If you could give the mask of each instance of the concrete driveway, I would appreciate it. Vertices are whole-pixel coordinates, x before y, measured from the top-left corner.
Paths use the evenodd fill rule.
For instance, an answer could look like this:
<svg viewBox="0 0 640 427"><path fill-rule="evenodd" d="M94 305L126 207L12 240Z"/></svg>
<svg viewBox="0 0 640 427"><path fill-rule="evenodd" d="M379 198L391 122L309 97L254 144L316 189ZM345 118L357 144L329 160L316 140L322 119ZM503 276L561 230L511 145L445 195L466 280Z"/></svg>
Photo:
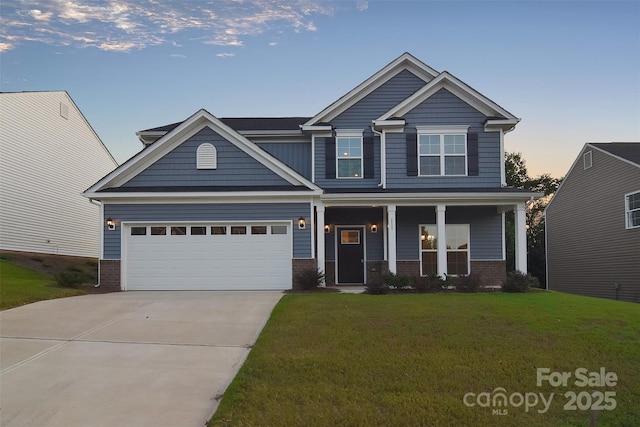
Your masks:
<svg viewBox="0 0 640 427"><path fill-rule="evenodd" d="M242 365L275 305L282 296L282 292L177 292L127 292L50 300L0 312L0 425L49 427L102 426L202 427L214 412L219 398Z"/></svg>

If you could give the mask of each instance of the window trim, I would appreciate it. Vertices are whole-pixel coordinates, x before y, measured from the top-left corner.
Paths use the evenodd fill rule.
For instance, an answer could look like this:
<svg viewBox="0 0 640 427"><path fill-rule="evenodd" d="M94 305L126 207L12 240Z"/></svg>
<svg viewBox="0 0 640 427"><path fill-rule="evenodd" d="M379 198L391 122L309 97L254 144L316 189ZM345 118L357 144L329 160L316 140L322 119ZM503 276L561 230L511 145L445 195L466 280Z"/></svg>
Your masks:
<svg viewBox="0 0 640 427"><path fill-rule="evenodd" d="M469 125L455 125L446 127L438 126L416 126L417 135L416 138L416 146L418 177L463 177L468 176L469 161L468 138ZM440 138L440 151L438 155L424 155L420 154L420 137L426 135L438 135ZM445 135L464 135L464 154L445 154ZM445 174L446 157L464 157L464 174ZM421 157L435 157L439 157L440 174L423 174L421 170Z"/></svg>
<svg viewBox="0 0 640 427"><path fill-rule="evenodd" d="M625 210L625 229L635 229L640 228L640 224L636 225L632 225L631 220L631 216L633 212L640 212L640 208L632 209L629 208L629 202L630 196L636 195L640 196L640 190L625 194L624 198Z"/></svg>
<svg viewBox="0 0 640 427"><path fill-rule="evenodd" d="M364 137L363 139L364 130L337 130L335 135L336 173L336 179L364 179ZM360 143L360 156L355 156L341 157L339 149L339 140L340 138L359 139ZM360 160L360 171L359 176L339 176L340 171L339 164L340 160Z"/></svg>
<svg viewBox="0 0 640 427"><path fill-rule="evenodd" d="M590 150L583 154L583 165L585 171L593 166L592 154L592 151ZM588 163L587 161L588 158Z"/></svg>
<svg viewBox="0 0 640 427"><path fill-rule="evenodd" d="M450 223L445 225L445 235L449 235L447 228L450 226L466 226L467 246L466 250L462 250L457 248L450 248L447 246L447 242L444 242L447 254L455 252L467 252L467 275L471 273L471 223ZM437 249L422 249L422 228L426 227L437 230L437 225L433 223L431 224L422 223L418 225L418 239L419 251L420 273L421 277L425 277L429 274L423 274L423 258L422 254L426 252L437 254ZM453 274L447 273L447 275L454 276L460 276L457 274ZM442 244L442 242L438 241L437 244ZM438 267L436 259L436 269ZM435 238L439 240L438 236ZM448 255L447 257L447 264L448 262Z"/></svg>

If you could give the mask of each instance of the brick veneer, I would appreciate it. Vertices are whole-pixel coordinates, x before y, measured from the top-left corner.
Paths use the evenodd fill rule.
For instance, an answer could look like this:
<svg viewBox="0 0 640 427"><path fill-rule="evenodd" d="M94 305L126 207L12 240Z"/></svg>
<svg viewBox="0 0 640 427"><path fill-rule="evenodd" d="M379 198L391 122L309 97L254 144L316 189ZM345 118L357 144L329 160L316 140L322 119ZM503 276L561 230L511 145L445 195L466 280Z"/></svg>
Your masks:
<svg viewBox="0 0 640 427"><path fill-rule="evenodd" d="M292 259L292 282L293 280L292 286L296 285L295 284L296 278L302 271L309 269L313 269L313 270L317 269L317 262L315 258L313 259Z"/></svg>
<svg viewBox="0 0 640 427"><path fill-rule="evenodd" d="M121 274L121 260L100 260L100 276L99 281L101 290L105 292L117 292L121 291L121 284L120 280Z"/></svg>
<svg viewBox="0 0 640 427"><path fill-rule="evenodd" d="M502 260L480 261L471 260L471 273L479 275L484 286L501 286L506 278L506 262Z"/></svg>
<svg viewBox="0 0 640 427"><path fill-rule="evenodd" d="M336 282L335 275L335 261L325 261L325 281L327 286L335 286Z"/></svg>
<svg viewBox="0 0 640 427"><path fill-rule="evenodd" d="M402 274L410 276L414 276L419 277L420 275L420 262L416 260L417 261L408 261L398 260L396 266L397 270L397 274Z"/></svg>

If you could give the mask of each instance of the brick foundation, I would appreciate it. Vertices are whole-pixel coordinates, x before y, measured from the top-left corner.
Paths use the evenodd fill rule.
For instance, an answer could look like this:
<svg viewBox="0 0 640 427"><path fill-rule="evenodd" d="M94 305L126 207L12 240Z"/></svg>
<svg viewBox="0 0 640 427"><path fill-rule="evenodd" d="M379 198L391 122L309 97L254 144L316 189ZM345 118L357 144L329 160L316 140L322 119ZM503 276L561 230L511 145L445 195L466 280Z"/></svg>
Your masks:
<svg viewBox="0 0 640 427"><path fill-rule="evenodd" d="M479 260L477 261L471 260L471 273L479 275L484 286L501 286L506 278L506 262L501 260L483 261Z"/></svg>
<svg viewBox="0 0 640 427"><path fill-rule="evenodd" d="M413 277L420 277L420 262L416 260L417 261L397 261L396 266L398 275L402 274L407 275Z"/></svg>
<svg viewBox="0 0 640 427"><path fill-rule="evenodd" d="M100 289L104 292L117 292L121 291L121 260L99 260L100 272L99 282L100 284Z"/></svg>
<svg viewBox="0 0 640 427"><path fill-rule="evenodd" d="M336 282L335 277L335 261L326 261L325 264L325 281L327 286L335 286Z"/></svg>
<svg viewBox="0 0 640 427"><path fill-rule="evenodd" d="M388 261L367 261L367 273L366 278L367 284L376 283L381 283L381 275L388 272Z"/></svg>

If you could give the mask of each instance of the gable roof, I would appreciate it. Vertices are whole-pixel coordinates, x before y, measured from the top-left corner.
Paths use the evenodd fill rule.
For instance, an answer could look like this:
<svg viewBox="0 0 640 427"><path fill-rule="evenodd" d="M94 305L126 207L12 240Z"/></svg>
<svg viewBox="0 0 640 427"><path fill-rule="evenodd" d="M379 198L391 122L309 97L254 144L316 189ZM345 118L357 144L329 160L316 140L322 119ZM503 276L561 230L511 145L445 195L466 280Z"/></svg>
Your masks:
<svg viewBox="0 0 640 427"><path fill-rule="evenodd" d="M147 147L85 191L84 197L99 198L97 193L108 188L119 187L143 171L172 150L207 126L276 174L294 186L303 186L310 190L320 190L317 186L283 163L266 152L204 109L201 109L186 120L179 123L153 144ZM107 193L117 192L115 190L111 190Z"/></svg>
<svg viewBox="0 0 640 427"><path fill-rule="evenodd" d="M409 97L378 118L378 121L387 120L393 117L401 117L442 89L446 89L485 115L489 117L486 124L502 127L506 130L511 130L521 120L497 104L451 74L446 71L442 71L439 75Z"/></svg>
<svg viewBox="0 0 640 427"><path fill-rule="evenodd" d="M436 77L439 73L410 54L405 52L366 80L303 124L303 128L321 123L328 122L352 106L377 89L396 75L405 70L409 71L427 83Z"/></svg>
<svg viewBox="0 0 640 427"><path fill-rule="evenodd" d="M640 142L613 142L611 143L589 143L588 145L629 162L631 162L640 168Z"/></svg>

